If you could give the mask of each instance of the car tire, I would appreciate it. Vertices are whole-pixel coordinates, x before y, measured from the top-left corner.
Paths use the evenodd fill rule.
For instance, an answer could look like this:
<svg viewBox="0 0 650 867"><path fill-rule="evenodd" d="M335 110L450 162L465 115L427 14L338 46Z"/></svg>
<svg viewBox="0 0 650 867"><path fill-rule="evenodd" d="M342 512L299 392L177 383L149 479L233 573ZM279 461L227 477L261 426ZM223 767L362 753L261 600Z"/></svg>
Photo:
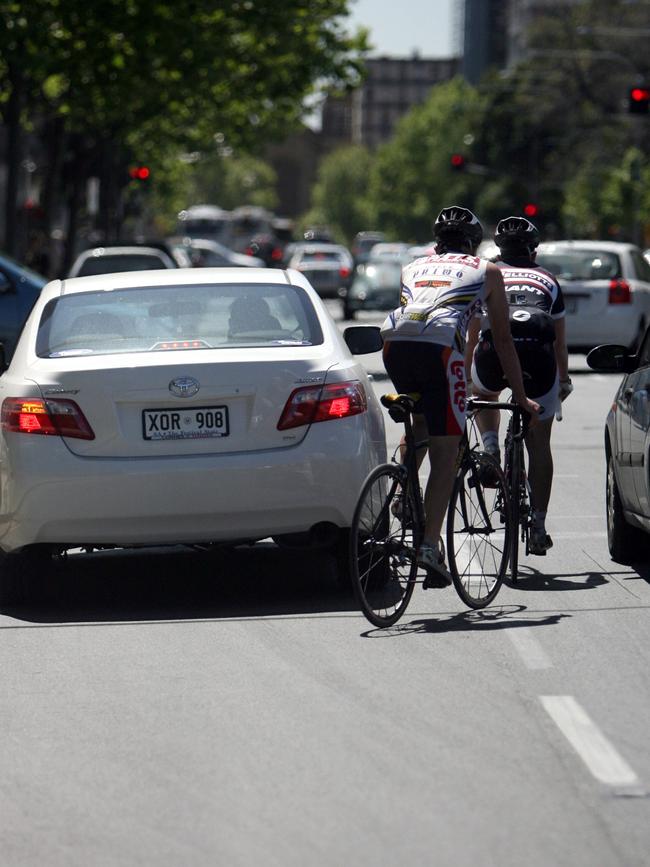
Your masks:
<svg viewBox="0 0 650 867"><path fill-rule="evenodd" d="M55 591L54 571L56 567L52 559L52 550L46 546L33 545L14 553L0 552L0 605L5 606L22 605L49 595L44 590Z"/></svg>
<svg viewBox="0 0 650 867"><path fill-rule="evenodd" d="M613 560L623 564L628 564L637 560L643 556L643 550L647 552L649 540L647 534L637 528L630 525L625 518L616 479L612 455L608 453L607 460L606 493L606 509L608 549Z"/></svg>
<svg viewBox="0 0 650 867"><path fill-rule="evenodd" d="M339 530L339 537L333 548L333 553L335 564L335 574L336 582L339 588L347 592L352 593L352 584L350 556L350 530L348 528Z"/></svg>

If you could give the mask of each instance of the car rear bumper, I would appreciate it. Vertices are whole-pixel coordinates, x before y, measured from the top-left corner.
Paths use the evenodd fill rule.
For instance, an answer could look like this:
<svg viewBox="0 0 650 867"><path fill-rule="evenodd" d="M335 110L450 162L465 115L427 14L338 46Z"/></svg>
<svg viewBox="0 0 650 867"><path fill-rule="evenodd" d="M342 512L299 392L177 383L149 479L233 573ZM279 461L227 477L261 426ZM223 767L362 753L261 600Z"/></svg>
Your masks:
<svg viewBox="0 0 650 867"><path fill-rule="evenodd" d="M610 305L606 307L597 314L591 314L579 312L574 315L568 314L566 318L566 325L567 343L569 348L581 348L592 347L605 343L617 343L627 346L631 345L638 333L639 325L644 313L641 308L635 304L627 305Z"/></svg>
<svg viewBox="0 0 650 867"><path fill-rule="evenodd" d="M88 459L72 455L62 441L47 437L30 438L30 448L5 452L0 468L0 547L7 552L35 543L69 546L100 544L117 546L234 541L307 531L316 523L329 522L341 527L349 526L360 487L368 471L385 458L385 447L378 440L366 448L358 418L370 430L366 415L313 426L301 445L262 452L158 459Z"/></svg>

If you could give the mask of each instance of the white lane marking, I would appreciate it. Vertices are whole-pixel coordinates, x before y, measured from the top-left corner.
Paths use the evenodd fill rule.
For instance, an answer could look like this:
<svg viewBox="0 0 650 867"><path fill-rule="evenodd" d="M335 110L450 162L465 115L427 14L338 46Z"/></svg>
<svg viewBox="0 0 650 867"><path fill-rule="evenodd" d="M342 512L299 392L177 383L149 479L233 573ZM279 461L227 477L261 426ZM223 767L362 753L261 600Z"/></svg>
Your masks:
<svg viewBox="0 0 650 867"><path fill-rule="evenodd" d="M531 670L538 670L551 668L552 664L550 659L539 642L534 636L530 627L513 628L506 630L507 634L521 658L527 668Z"/></svg>
<svg viewBox="0 0 650 867"><path fill-rule="evenodd" d="M539 696L544 708L587 766L592 775L602 783L613 786L631 785L639 783L637 775L596 726L573 696Z"/></svg>

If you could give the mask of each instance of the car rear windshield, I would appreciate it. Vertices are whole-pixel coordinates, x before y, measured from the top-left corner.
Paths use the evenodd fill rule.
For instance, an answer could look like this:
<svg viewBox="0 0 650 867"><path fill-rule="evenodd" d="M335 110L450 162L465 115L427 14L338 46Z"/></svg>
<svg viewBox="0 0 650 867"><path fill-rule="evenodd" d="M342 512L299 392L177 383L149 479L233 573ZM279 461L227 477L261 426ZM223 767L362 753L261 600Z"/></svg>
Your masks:
<svg viewBox="0 0 650 867"><path fill-rule="evenodd" d="M36 353L39 357L50 358L83 355L244 347L304 346L323 343L323 335L315 309L303 289L289 285L239 284L156 286L78 293L64 295L50 301L43 310L37 336Z"/></svg>
<svg viewBox="0 0 650 867"><path fill-rule="evenodd" d="M76 276L89 276L119 272L161 269L167 267L160 257L149 255L130 255L114 255L92 256L86 259L83 263Z"/></svg>
<svg viewBox="0 0 650 867"><path fill-rule="evenodd" d="M342 258L341 252L334 250L332 251L304 251L301 255L300 262L316 262L321 261L340 262Z"/></svg>
<svg viewBox="0 0 650 867"><path fill-rule="evenodd" d="M568 281L575 280L587 281L619 278L622 274L620 257L614 253L597 249L579 249L555 248L551 251L538 251L536 259L537 263L548 270L562 280Z"/></svg>

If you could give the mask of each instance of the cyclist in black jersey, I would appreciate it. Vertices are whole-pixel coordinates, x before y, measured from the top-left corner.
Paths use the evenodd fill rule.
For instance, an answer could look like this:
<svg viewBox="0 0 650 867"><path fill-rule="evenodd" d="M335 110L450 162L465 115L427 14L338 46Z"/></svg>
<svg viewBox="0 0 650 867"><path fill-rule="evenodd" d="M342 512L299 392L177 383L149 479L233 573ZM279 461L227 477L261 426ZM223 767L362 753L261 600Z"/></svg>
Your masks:
<svg viewBox="0 0 650 867"><path fill-rule="evenodd" d="M544 527L553 479L553 462L550 441L553 419L561 403L573 391L568 369L564 303L560 286L555 277L534 262L540 237L538 229L527 218L512 216L499 221L494 239L501 253L496 263L502 272L508 301L511 332L523 373L526 394L540 405L539 423L526 434L526 444L529 456L529 477L533 513L529 545L529 553L544 555L554 543ZM500 392L507 384L494 346L488 317L485 313L469 323L466 360L471 366L472 389L474 396L488 400L497 400ZM498 431L499 411L483 410L477 420L486 451L499 457Z"/></svg>

